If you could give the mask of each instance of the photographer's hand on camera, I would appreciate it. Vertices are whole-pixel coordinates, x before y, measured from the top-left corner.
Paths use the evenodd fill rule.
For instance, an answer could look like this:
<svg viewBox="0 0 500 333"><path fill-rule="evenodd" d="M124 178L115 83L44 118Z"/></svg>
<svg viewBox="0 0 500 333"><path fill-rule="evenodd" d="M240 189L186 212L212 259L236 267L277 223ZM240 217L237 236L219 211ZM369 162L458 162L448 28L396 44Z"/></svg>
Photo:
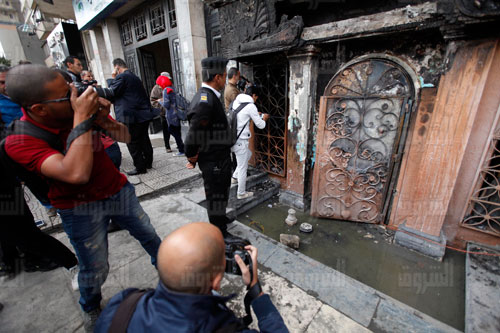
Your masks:
<svg viewBox="0 0 500 333"><path fill-rule="evenodd" d="M72 83L71 85L71 105L74 112L74 126L75 126L89 118L98 111L99 104L98 101L99 96L92 87L88 87L82 95L78 96L77 89Z"/></svg>
<svg viewBox="0 0 500 333"><path fill-rule="evenodd" d="M73 140L69 148L65 154L55 154L45 159L41 166L41 172L44 176L72 184L85 184L89 181L92 169L93 159L92 130L88 130ZM70 85L71 93L70 97L71 109L66 106L66 112L72 112L73 116L73 129L87 120L98 111L98 94L90 86L85 92L78 96L77 88L72 84Z"/></svg>
<svg viewBox="0 0 500 333"><path fill-rule="evenodd" d="M95 124L99 126L104 128L105 127L107 122L111 121L108 116L110 112L111 102L101 97L100 96L98 101L99 105L97 113L97 117L95 120Z"/></svg>
<svg viewBox="0 0 500 333"><path fill-rule="evenodd" d="M129 143L131 138L127 127L123 124L116 121L109 117L111 107L112 103L108 100L99 96L99 107L97 113L97 117L94 123L98 126L105 130L113 139L120 142Z"/></svg>
<svg viewBox="0 0 500 333"><path fill-rule="evenodd" d="M252 261L252 274L250 273L250 269L238 255L235 255L235 259L241 270L242 274L242 278L245 285L249 288L253 287L254 285L258 283L258 275L257 260L258 252L257 248L251 245L245 246L245 250L247 250L251 257ZM259 296L260 296L264 293L262 291Z"/></svg>

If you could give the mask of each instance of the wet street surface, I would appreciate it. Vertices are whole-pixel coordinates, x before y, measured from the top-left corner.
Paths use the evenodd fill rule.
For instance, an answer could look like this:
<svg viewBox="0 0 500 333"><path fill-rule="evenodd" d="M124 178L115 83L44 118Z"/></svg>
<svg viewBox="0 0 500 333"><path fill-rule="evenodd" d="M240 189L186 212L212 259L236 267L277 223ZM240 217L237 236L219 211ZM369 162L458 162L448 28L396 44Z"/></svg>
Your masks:
<svg viewBox="0 0 500 333"><path fill-rule="evenodd" d="M238 221L278 241L281 233L300 236L300 246L298 251L326 265L359 281L460 330L464 330L465 296L465 255L448 249L443 261L439 262L392 243L393 233L382 226L314 218L306 212L296 212L298 223L292 226L285 225L289 207L278 203L278 197L272 199L245 213L238 216ZM308 234L299 231L299 227L304 221L313 225L313 232Z"/></svg>

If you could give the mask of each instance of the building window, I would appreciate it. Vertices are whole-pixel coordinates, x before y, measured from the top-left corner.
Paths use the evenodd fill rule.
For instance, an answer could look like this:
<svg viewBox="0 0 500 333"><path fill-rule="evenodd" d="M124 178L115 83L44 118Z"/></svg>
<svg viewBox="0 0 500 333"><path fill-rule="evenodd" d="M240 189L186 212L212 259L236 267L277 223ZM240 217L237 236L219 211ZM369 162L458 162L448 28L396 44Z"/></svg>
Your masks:
<svg viewBox="0 0 500 333"><path fill-rule="evenodd" d="M153 35L164 31L166 30L164 10L160 2L156 6L152 7L151 7L149 12L151 29Z"/></svg>
<svg viewBox="0 0 500 333"><path fill-rule="evenodd" d="M53 0L42 0L45 2L53 5Z"/></svg>
<svg viewBox="0 0 500 333"><path fill-rule="evenodd" d="M143 13L134 17L134 28L136 40L139 41L143 39L147 38L147 32L146 19L144 14Z"/></svg>
<svg viewBox="0 0 500 333"><path fill-rule="evenodd" d="M212 56L222 56L221 45L221 36L219 35L212 38Z"/></svg>
<svg viewBox="0 0 500 333"><path fill-rule="evenodd" d="M8 6L10 6L10 5L9 1L7 1L4 3Z"/></svg>
<svg viewBox="0 0 500 333"><path fill-rule="evenodd" d="M9 16L12 20L13 19L13 15L11 14L9 14Z"/></svg>
<svg viewBox="0 0 500 333"><path fill-rule="evenodd" d="M132 32L130 21L127 20L121 24L121 37L123 46L129 45L133 43Z"/></svg>
<svg viewBox="0 0 500 333"><path fill-rule="evenodd" d="M184 88L182 74L182 68L180 54L180 46L179 39L175 39L172 43L173 47L173 56L174 70L175 86L178 92L182 95L184 95Z"/></svg>
<svg viewBox="0 0 500 333"><path fill-rule="evenodd" d="M175 28L177 25L176 18L175 5L174 0L168 0L168 14L171 28Z"/></svg>

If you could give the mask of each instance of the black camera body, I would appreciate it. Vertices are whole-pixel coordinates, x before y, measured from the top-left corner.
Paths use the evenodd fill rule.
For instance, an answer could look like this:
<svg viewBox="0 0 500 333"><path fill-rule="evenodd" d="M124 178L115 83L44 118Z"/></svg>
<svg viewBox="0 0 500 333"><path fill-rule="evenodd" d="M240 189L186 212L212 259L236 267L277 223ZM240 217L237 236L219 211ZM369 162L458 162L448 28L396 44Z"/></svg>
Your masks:
<svg viewBox="0 0 500 333"><path fill-rule="evenodd" d="M236 85L240 91L244 92L247 85L248 82L249 84L249 80L243 76L241 75L239 80Z"/></svg>
<svg viewBox="0 0 500 333"><path fill-rule="evenodd" d="M93 85L98 82L94 80L92 80L88 81L74 82L75 88L76 86L78 96L79 96L90 86L92 86L99 96L100 97L104 98L110 101L113 101L114 96L112 90L108 88L98 87Z"/></svg>
<svg viewBox="0 0 500 333"><path fill-rule="evenodd" d="M247 265L252 269L252 262L250 254L246 249L245 251L245 246L251 244L247 240L241 239L237 239L235 240L225 241L225 247L226 267L225 272L230 274L239 275L243 275L240 268L234 257L237 254L244 262Z"/></svg>

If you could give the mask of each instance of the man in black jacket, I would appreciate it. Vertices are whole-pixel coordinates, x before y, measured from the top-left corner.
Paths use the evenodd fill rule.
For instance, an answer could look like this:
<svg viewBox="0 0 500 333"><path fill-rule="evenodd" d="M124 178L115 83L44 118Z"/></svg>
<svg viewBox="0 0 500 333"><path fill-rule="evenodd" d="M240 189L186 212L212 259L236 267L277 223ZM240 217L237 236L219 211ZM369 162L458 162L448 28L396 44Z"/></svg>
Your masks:
<svg viewBox="0 0 500 333"><path fill-rule="evenodd" d="M129 70L124 60L118 58L113 60L113 64L114 70L112 74L113 80L108 81L109 88L113 91L115 102L115 111L117 120L123 123L127 126L131 136L131 141L127 146L132 157L135 169L126 173L130 175L144 174L148 169L152 168L153 156L153 148L148 133L149 122L155 116L151 111L149 98L140 79Z"/></svg>
<svg viewBox="0 0 500 333"><path fill-rule="evenodd" d="M197 162L203 176L206 197L208 204L207 209L210 223L218 227L226 238L228 234L226 224L231 222L226 215L226 208L228 203L231 174L231 162L230 153L231 143L229 139L228 124L223 105L220 100L220 91L224 88L226 81L226 69L227 59L216 57L210 57L201 60L203 85L192 99L188 116L190 127L185 142L185 154L188 159L187 168L194 168Z"/></svg>
<svg viewBox="0 0 500 333"><path fill-rule="evenodd" d="M71 77L73 82L81 82L81 72L83 71L83 67L81 62L77 57L73 56L70 55L63 60L64 64L67 68L67 72Z"/></svg>

